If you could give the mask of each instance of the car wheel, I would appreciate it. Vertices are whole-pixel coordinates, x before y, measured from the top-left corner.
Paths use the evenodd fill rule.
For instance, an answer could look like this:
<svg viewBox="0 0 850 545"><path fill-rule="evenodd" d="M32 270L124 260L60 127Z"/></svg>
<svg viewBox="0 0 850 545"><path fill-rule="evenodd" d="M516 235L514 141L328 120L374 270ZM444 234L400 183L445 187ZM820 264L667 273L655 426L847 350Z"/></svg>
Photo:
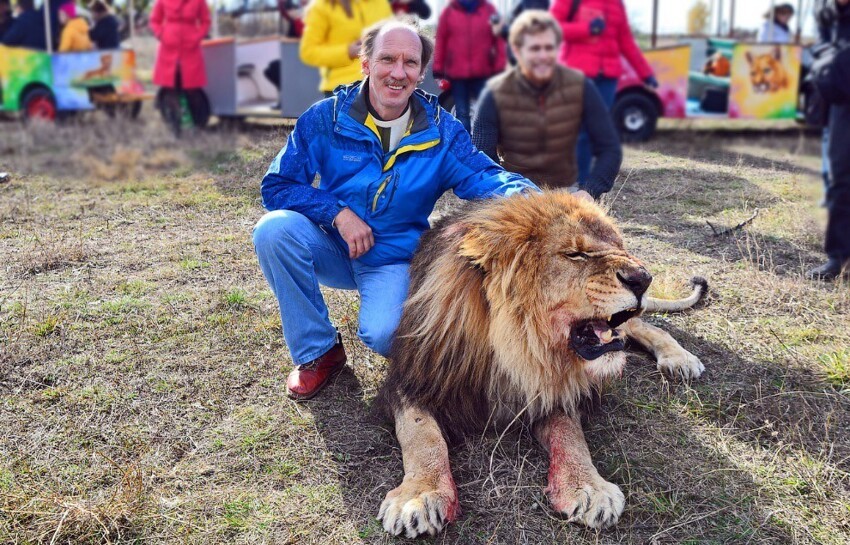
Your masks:
<svg viewBox="0 0 850 545"><path fill-rule="evenodd" d="M622 141L627 142L642 142L648 140L655 132L659 115L658 108L652 99L640 93L628 93L617 98L612 111L612 116Z"/></svg>
<svg viewBox="0 0 850 545"><path fill-rule="evenodd" d="M35 88L26 92L22 98L21 103L25 122L31 119L41 119L49 121L55 121L57 117L57 109L55 100L52 94L48 89L42 88Z"/></svg>

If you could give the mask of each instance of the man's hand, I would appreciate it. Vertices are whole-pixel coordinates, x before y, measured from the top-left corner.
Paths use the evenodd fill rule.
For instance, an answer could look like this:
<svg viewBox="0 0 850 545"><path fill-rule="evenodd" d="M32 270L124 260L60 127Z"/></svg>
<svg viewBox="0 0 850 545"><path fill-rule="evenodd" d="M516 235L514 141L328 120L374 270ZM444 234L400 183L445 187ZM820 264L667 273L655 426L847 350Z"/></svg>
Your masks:
<svg viewBox="0 0 850 545"><path fill-rule="evenodd" d="M362 43L360 39L350 43L348 47L348 54L351 59L358 57L360 53Z"/></svg>
<svg viewBox="0 0 850 545"><path fill-rule="evenodd" d="M368 252L374 245L374 237L371 228L360 218L348 208L343 208L337 215L334 220L334 225L344 240L348 244L349 250L349 258L356 259Z"/></svg>

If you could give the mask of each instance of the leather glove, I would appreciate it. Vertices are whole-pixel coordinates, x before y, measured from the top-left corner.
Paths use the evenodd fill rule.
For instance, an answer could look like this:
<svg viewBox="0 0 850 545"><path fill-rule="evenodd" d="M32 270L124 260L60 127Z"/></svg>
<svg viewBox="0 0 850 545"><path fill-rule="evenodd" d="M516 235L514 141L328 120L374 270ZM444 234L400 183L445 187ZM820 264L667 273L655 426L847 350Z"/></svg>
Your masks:
<svg viewBox="0 0 850 545"><path fill-rule="evenodd" d="M601 34L604 30L606 26L605 19L598 17L589 22L589 26L590 34L594 36Z"/></svg>
<svg viewBox="0 0 850 545"><path fill-rule="evenodd" d="M648 86L654 89L656 89L660 86L657 80L654 75L651 75L644 79L644 83Z"/></svg>

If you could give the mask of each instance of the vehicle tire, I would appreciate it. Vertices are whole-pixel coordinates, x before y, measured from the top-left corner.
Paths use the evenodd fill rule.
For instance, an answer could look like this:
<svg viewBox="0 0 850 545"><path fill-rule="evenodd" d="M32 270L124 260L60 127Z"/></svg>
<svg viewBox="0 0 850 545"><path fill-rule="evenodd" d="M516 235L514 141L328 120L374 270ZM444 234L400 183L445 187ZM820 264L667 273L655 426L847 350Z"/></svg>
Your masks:
<svg viewBox="0 0 850 545"><path fill-rule="evenodd" d="M52 93L47 89L39 87L28 90L22 97L21 102L21 107L25 122L34 119L41 119L49 121L55 121L57 117L58 112L55 100Z"/></svg>
<svg viewBox="0 0 850 545"><path fill-rule="evenodd" d="M652 99L644 94L632 92L618 96L612 109L613 120L623 142L641 142L649 140L655 132L659 115L658 108Z"/></svg>

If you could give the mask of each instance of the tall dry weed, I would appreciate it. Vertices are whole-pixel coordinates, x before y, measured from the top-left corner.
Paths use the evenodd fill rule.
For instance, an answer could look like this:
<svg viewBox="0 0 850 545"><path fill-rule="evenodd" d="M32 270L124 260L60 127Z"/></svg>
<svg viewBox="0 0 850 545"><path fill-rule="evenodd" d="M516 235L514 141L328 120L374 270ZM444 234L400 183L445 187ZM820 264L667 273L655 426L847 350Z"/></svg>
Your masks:
<svg viewBox="0 0 850 545"><path fill-rule="evenodd" d="M16 536L34 537L40 543L115 543L127 540L132 534L139 517L147 510L148 500L143 471L138 465L132 464L125 469L120 468L114 461L109 460L115 471L121 472L121 478L111 490L103 490L93 497L68 495L39 488L25 486L0 496L0 512L6 520L2 523L9 537L16 541Z"/></svg>

